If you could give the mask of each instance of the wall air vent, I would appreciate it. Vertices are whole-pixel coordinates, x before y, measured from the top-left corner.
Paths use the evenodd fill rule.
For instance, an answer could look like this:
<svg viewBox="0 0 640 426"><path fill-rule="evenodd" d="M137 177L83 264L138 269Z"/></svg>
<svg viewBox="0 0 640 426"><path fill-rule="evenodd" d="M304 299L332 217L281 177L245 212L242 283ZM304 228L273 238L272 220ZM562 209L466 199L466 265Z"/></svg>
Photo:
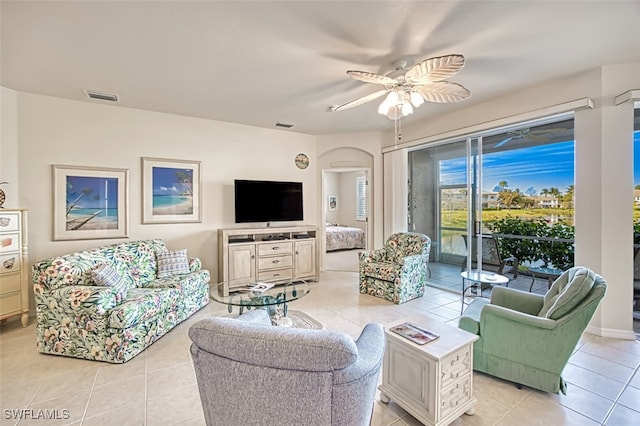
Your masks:
<svg viewBox="0 0 640 426"><path fill-rule="evenodd" d="M118 95L113 94L109 94L98 92L97 91L84 89L83 91L88 98L106 101L114 102L118 102L120 100L119 99Z"/></svg>
<svg viewBox="0 0 640 426"><path fill-rule="evenodd" d="M287 129L291 128L295 126L295 124L282 123L278 122L273 126L283 128L287 128Z"/></svg>

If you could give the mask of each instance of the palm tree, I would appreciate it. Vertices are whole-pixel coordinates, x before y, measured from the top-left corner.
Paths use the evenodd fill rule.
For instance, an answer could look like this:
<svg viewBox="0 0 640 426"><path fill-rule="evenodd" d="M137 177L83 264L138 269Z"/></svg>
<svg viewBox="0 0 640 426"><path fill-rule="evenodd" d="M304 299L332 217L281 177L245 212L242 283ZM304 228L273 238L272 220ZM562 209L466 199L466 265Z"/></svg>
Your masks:
<svg viewBox="0 0 640 426"><path fill-rule="evenodd" d="M508 186L508 182L504 180L503 180L499 182L498 185L501 189L501 190L505 190Z"/></svg>

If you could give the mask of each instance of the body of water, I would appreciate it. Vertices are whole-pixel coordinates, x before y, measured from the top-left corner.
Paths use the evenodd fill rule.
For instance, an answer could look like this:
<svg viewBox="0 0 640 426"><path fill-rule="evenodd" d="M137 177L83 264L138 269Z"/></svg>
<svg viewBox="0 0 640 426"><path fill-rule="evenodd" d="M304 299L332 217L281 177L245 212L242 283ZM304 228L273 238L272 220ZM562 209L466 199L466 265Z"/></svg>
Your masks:
<svg viewBox="0 0 640 426"><path fill-rule="evenodd" d="M70 215L76 216L77 215L92 215L97 212L99 212L96 217L105 220L117 221L118 215L118 209L113 209L87 208L75 208L71 210Z"/></svg>
<svg viewBox="0 0 640 426"><path fill-rule="evenodd" d="M184 203L190 199L190 197L182 196L172 196L154 195L152 203L154 208L159 207L165 207L176 206Z"/></svg>

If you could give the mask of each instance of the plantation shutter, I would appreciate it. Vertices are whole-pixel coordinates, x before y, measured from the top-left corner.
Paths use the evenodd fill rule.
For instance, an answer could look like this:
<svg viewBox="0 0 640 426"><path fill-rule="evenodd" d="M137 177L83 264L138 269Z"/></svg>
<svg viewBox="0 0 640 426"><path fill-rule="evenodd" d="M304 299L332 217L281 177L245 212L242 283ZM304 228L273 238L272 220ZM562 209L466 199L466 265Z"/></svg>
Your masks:
<svg viewBox="0 0 640 426"><path fill-rule="evenodd" d="M366 200L367 182L365 176L356 177L356 221L367 221Z"/></svg>

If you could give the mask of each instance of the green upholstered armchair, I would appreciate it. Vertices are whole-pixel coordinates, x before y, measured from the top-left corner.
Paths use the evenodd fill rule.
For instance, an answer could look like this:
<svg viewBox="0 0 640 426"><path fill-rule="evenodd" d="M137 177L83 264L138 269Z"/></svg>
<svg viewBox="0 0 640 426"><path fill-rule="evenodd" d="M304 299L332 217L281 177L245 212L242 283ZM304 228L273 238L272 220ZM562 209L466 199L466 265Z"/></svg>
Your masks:
<svg viewBox="0 0 640 426"><path fill-rule="evenodd" d="M401 232L390 235L383 248L361 252L359 256L359 293L368 294L382 298L397 304L403 303L418 297L423 297L428 275L428 265L431 243L430 238L422 233Z"/></svg>
<svg viewBox="0 0 640 426"><path fill-rule="evenodd" d="M494 287L490 300L477 298L467 308L459 321L459 327L480 337L474 344L474 370L544 391L555 393L561 391L566 394L566 384L561 375L565 366L605 292L607 284L603 278L585 267L572 267L559 277L544 296L502 287Z"/></svg>

